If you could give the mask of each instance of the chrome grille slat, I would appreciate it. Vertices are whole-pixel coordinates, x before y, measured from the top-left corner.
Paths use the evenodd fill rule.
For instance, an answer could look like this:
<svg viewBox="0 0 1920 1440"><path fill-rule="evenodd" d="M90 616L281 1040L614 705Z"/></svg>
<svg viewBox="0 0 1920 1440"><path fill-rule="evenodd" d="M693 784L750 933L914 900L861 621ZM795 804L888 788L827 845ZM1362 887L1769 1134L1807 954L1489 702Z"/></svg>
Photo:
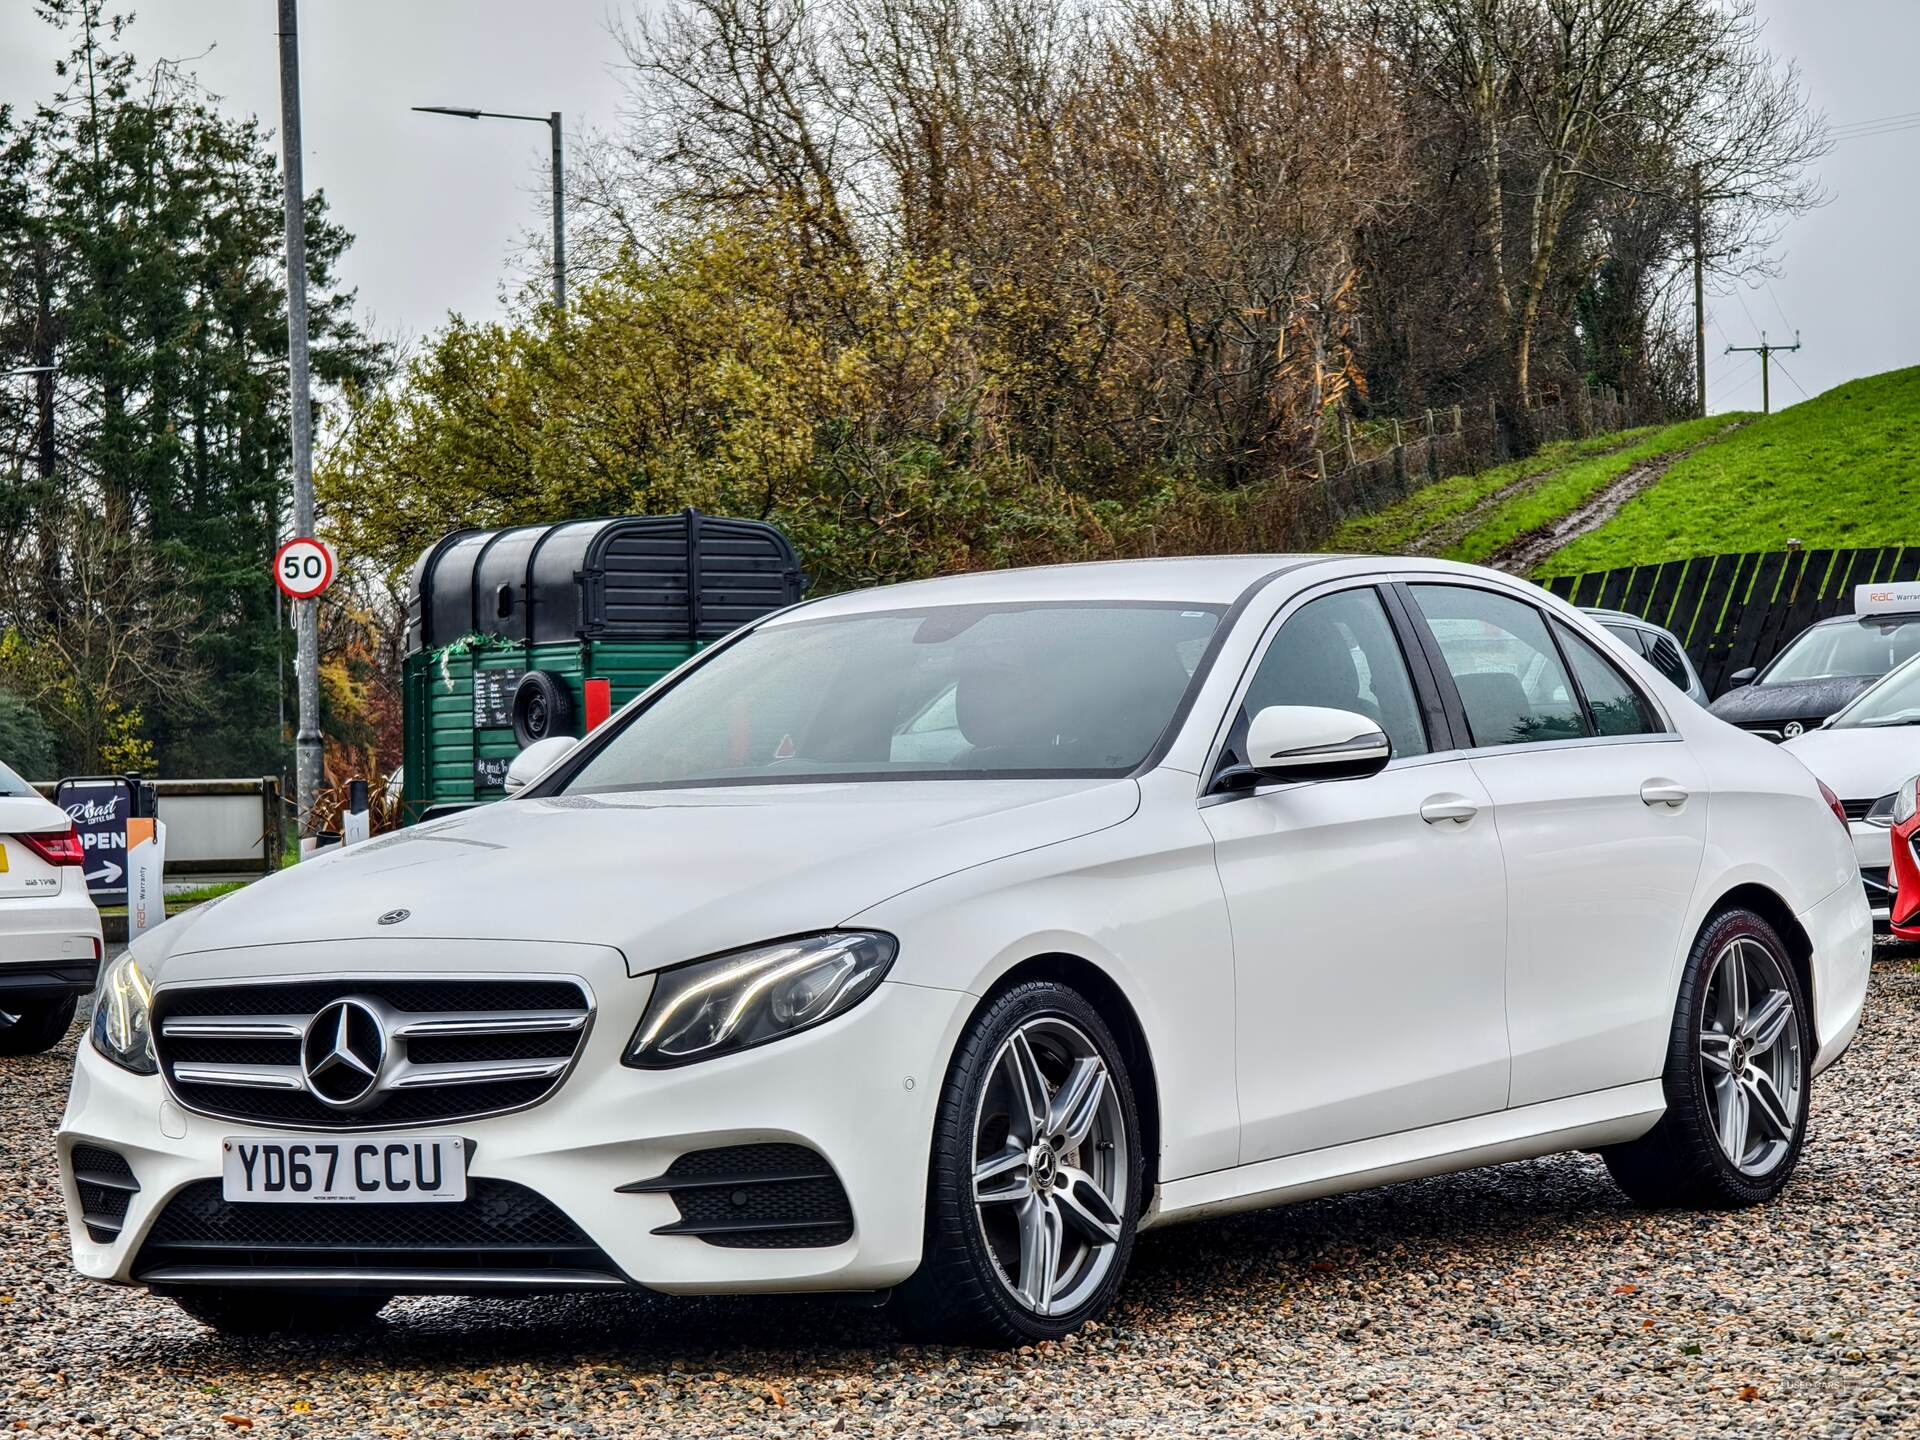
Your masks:
<svg viewBox="0 0 1920 1440"><path fill-rule="evenodd" d="M570 1059L544 1061L506 1062L488 1065L464 1065L443 1063L430 1065L403 1065L383 1084L383 1088L407 1089L492 1083L516 1080L553 1078L566 1070L571 1063Z"/></svg>
<svg viewBox="0 0 1920 1440"><path fill-rule="evenodd" d="M189 982L157 989L154 999L154 1030L162 1071L173 1098L190 1110L251 1123L309 1129L381 1129L475 1118L538 1104L556 1089L579 1056L595 1014L592 993L584 981L572 976L382 974L253 981ZM358 1001L363 1025L379 1024L387 1047L371 1092L351 1102L337 1090L330 1105L304 1070L313 1018L343 1000Z"/></svg>
<svg viewBox="0 0 1920 1440"><path fill-rule="evenodd" d="M305 1082L298 1068L283 1066L236 1064L183 1064L173 1067L173 1079L182 1084L198 1084L231 1087L300 1091L305 1090Z"/></svg>
<svg viewBox="0 0 1920 1440"><path fill-rule="evenodd" d="M577 1031L585 1026L589 1014L582 1010L574 1012L524 1012L519 1014L473 1015L434 1017L406 1014L396 1016L396 1023L390 1033L403 1038L428 1037L466 1037L515 1034L562 1033Z"/></svg>
<svg viewBox="0 0 1920 1440"><path fill-rule="evenodd" d="M308 1019L298 1016L236 1016L232 1017L180 1017L167 1020L161 1028L161 1034L170 1039L300 1039Z"/></svg>

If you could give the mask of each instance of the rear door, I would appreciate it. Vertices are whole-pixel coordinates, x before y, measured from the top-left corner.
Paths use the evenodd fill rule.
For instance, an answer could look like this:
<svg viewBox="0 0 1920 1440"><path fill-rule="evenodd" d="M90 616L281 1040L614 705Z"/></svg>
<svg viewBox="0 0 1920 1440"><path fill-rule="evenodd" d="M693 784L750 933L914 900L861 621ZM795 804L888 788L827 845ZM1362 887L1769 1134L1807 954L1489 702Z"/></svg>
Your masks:
<svg viewBox="0 0 1920 1440"><path fill-rule="evenodd" d="M1653 700L1602 649L1527 600L1473 584L1410 583L1411 606L1424 618L1451 711L1469 732L1471 767L1490 795L1507 877L1507 1020L1513 1055L1511 1104L1524 1105L1648 1079L1659 1072L1675 998L1668 987L1704 849L1708 796L1703 772Z"/></svg>

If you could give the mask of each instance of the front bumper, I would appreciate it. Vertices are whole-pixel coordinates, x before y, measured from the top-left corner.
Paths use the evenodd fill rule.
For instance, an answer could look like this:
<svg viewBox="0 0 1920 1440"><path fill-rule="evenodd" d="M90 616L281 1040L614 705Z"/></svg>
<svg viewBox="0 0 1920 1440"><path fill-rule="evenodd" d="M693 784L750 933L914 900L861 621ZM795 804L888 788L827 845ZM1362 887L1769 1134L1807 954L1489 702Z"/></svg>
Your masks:
<svg viewBox="0 0 1920 1440"><path fill-rule="evenodd" d="M642 1071L618 1063L638 1016L607 999L609 986L644 991L647 982L603 973L589 978L603 1008L573 1071L550 1100L514 1113L382 1133L383 1140L452 1132L468 1139L470 1195L485 1181L494 1195L522 1187L566 1218L610 1262L611 1272L576 1265L474 1268L449 1261L444 1268L384 1267L380 1255L342 1244L322 1244L294 1271L279 1261L266 1273L237 1247L226 1273L159 1271L139 1258L156 1220L173 1200L189 1204L221 1176L222 1141L228 1137L294 1132L189 1113L169 1099L160 1078L131 1075L82 1043L58 1144L75 1266L88 1277L122 1284L284 1284L435 1293L632 1283L672 1294L881 1289L904 1280L919 1265L933 1109L951 1048L973 1000L965 994L888 981L850 1013L821 1027L733 1056L670 1070ZM694 1235L658 1233L685 1222L673 1194L628 1188L663 1176L683 1155L743 1145L802 1145L824 1159L844 1190L852 1216L852 1235L838 1243L781 1249L729 1248ZM89 1226L72 1156L76 1147L122 1156L138 1189L127 1194L117 1236ZM297 1243L304 1213L337 1214L354 1206L271 1206ZM438 1206L381 1206L414 1222L427 1220Z"/></svg>
<svg viewBox="0 0 1920 1440"><path fill-rule="evenodd" d="M83 889L75 885L69 893L34 899L12 898L0 903L0 1010L8 998L63 998L93 989L103 951L102 930L98 911Z"/></svg>
<svg viewBox="0 0 1920 1440"><path fill-rule="evenodd" d="M1889 869L1891 861L1890 831L1887 826L1872 824L1862 820L1850 820L1848 825L1862 877L1863 886L1874 921L1883 925L1887 922L1892 895Z"/></svg>
<svg viewBox="0 0 1920 1440"><path fill-rule="evenodd" d="M1817 1047L1812 1068L1816 1074L1842 1056L1858 1029L1872 965L1873 924L1863 891L1851 885L1844 885L1798 917L1812 944L1813 1016Z"/></svg>

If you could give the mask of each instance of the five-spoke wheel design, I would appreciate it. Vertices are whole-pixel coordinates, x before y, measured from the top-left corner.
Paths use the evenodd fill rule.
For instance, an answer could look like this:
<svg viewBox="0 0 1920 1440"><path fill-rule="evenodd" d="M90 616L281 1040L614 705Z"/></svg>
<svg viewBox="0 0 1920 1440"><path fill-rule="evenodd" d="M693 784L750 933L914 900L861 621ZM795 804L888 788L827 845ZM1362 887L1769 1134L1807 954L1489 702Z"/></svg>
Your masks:
<svg viewBox="0 0 1920 1440"><path fill-rule="evenodd" d="M1728 1207L1761 1204L1777 1195L1792 1174L1804 1142L1811 1089L1812 1039L1804 981L1772 920L1745 908L1729 908L1709 917L1690 949L1683 970L1661 1078L1665 1109L1656 1125L1637 1138L1607 1146L1602 1153L1613 1176L1632 1199L1653 1206Z"/></svg>
<svg viewBox="0 0 1920 1440"><path fill-rule="evenodd" d="M1719 949L1712 962L1699 1040L1699 1065L1716 1136L1726 1158L1744 1174L1760 1177L1774 1170L1794 1141L1804 1097L1801 1039L1793 993L1780 962L1767 947L1751 936L1738 936Z"/></svg>
<svg viewBox="0 0 1920 1440"><path fill-rule="evenodd" d="M1126 1133L1113 1080L1093 1040L1064 1017L1044 1016L1023 1023L1005 1039L992 1059L973 1123L973 1198L978 1224L1001 1281L1022 1307L1038 1317L1075 1311L1102 1283L1118 1252L1130 1177Z"/></svg>

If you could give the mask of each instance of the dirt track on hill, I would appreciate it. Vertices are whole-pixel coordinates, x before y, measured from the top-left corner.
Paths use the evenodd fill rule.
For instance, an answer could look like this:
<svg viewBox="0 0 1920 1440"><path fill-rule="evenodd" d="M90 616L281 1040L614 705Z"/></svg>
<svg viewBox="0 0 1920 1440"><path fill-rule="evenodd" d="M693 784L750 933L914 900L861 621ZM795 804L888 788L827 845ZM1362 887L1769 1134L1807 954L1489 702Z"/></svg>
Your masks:
<svg viewBox="0 0 1920 1440"><path fill-rule="evenodd" d="M1670 468L1705 446L1719 442L1744 425L1742 421L1724 429L1705 440L1630 468L1586 501L1547 524L1516 537L1484 562L1490 567L1525 576L1549 556L1573 540L1609 522L1627 502L1663 477Z"/></svg>
<svg viewBox="0 0 1920 1440"><path fill-rule="evenodd" d="M1614 454L1632 442L1624 443L1593 455L1580 457L1542 471L1519 478L1478 500L1466 510L1436 525L1409 543L1406 553L1422 555L1441 555L1460 542L1504 503L1545 483L1572 465Z"/></svg>

